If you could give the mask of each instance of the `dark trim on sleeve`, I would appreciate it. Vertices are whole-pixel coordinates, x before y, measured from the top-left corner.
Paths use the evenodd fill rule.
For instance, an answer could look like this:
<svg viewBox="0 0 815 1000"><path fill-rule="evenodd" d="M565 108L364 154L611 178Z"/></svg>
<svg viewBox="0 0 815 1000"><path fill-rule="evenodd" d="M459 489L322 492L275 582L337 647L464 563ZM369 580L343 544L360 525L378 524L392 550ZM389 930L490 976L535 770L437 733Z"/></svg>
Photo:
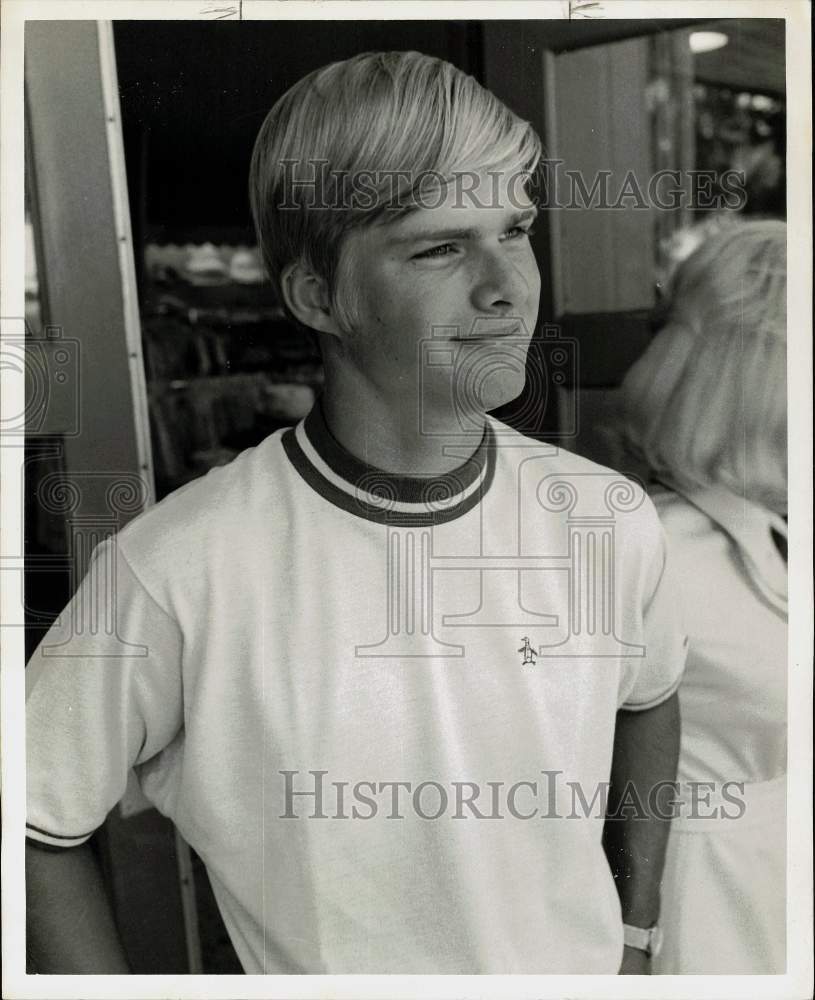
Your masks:
<svg viewBox="0 0 815 1000"><path fill-rule="evenodd" d="M677 692L683 678L683 673L680 674L668 689L656 697L646 702L638 703L624 703L618 709L618 711L641 712L657 707L665 702Z"/></svg>
<svg viewBox="0 0 815 1000"><path fill-rule="evenodd" d="M53 833L29 823L26 823L26 829L35 833L39 833L54 839L68 841L86 839L96 832L95 830L75 835L62 835Z"/></svg>

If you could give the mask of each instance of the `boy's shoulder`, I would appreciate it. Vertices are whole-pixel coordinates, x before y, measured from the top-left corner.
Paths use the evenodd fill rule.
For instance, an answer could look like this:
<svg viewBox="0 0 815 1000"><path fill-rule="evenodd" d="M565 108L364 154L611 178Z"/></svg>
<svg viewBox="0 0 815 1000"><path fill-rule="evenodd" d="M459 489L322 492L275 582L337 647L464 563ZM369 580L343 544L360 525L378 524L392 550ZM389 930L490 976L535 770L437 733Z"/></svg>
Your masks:
<svg viewBox="0 0 815 1000"><path fill-rule="evenodd" d="M530 474L534 480L536 504L546 510L573 518L600 521L613 519L618 529L644 540L655 541L662 531L656 509L644 485L637 476L603 465L552 442L540 441L525 435L490 417L491 425L502 461L518 476L521 472L521 465L531 459L536 460L530 467Z"/></svg>
<svg viewBox="0 0 815 1000"><path fill-rule="evenodd" d="M283 453L280 430L271 435L258 445L242 452L226 465L211 469L203 476L175 490L127 524L117 535L117 545L128 559L143 564L173 566L180 560L187 563L193 554L204 555L223 548L251 541L252 526L260 511L264 511L271 520L279 510L275 488L279 478Z"/></svg>
<svg viewBox="0 0 815 1000"><path fill-rule="evenodd" d="M579 476L595 479L599 483L610 485L612 481L631 484L640 494L645 495L645 491L637 476L630 476L627 472L611 468L563 447L559 443L538 440L522 433L493 417L489 417L489 422L499 454L504 458L515 459L519 462L529 458L538 458L545 459L546 475Z"/></svg>
<svg viewBox="0 0 815 1000"><path fill-rule="evenodd" d="M536 439L518 430L490 415L488 419L492 435L500 454L505 456L515 454L519 457L539 457L547 459L547 464L554 472L566 474L595 474L621 477L625 474L562 447L558 442Z"/></svg>

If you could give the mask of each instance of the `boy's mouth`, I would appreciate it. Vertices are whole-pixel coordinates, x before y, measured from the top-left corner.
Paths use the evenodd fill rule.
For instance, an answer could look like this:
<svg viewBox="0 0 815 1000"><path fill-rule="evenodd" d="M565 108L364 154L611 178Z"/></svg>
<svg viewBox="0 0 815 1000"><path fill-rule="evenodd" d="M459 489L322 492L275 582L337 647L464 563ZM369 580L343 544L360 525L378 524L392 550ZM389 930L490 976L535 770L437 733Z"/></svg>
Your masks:
<svg viewBox="0 0 815 1000"><path fill-rule="evenodd" d="M464 335L450 338L450 341L464 343L496 340L510 337L519 337L524 336L524 331L521 323L517 322L513 322L499 327L487 327L483 324L479 324L474 332Z"/></svg>

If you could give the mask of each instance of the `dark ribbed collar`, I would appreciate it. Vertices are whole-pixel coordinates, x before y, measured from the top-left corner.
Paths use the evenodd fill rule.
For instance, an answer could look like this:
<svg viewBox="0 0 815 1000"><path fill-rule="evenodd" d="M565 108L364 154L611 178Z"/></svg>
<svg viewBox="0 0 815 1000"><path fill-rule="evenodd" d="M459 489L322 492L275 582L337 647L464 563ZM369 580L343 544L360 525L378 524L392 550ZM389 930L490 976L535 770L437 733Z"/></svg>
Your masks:
<svg viewBox="0 0 815 1000"><path fill-rule="evenodd" d="M362 461L347 451L332 435L325 421L322 406L318 402L303 422L283 433L283 445L289 459L306 482L328 501L354 515L377 522L398 526L428 526L440 524L463 515L480 501L491 483L495 464L495 440L491 428L487 425L479 447L461 466L445 474L427 477L404 476L383 471Z"/></svg>

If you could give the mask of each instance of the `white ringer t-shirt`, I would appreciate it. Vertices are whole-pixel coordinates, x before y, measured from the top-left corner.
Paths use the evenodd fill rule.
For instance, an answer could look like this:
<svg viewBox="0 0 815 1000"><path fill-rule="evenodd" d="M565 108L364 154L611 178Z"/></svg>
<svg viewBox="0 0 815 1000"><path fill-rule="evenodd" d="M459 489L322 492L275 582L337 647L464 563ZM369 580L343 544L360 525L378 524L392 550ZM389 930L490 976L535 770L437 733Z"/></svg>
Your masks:
<svg viewBox="0 0 815 1000"><path fill-rule="evenodd" d="M147 797L172 820L205 863L229 933L247 973L616 973L623 936L618 899L601 844L604 784L609 778L616 711L656 706L676 689L684 661L684 643L665 569L662 532L650 501L622 476L490 421L478 450L449 475L420 480L381 473L354 459L329 435L318 405L309 417L168 497L98 548L85 583L28 665L28 835L43 844L66 848L86 840L120 799L132 766ZM95 603L103 593L115 593L115 605Z"/></svg>

